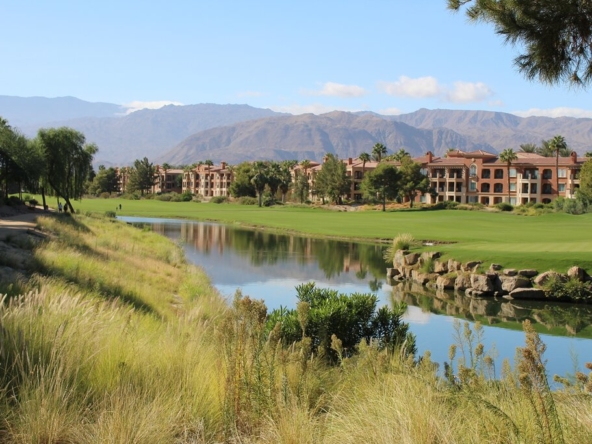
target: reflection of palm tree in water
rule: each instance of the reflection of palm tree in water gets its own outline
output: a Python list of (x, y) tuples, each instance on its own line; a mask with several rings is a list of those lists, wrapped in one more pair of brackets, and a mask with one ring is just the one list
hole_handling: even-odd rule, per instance
[(381, 289), (383, 284), (382, 281), (378, 280), (378, 278), (373, 278), (375, 279), (371, 280), (368, 282), (370, 290), (373, 292), (377, 292)]

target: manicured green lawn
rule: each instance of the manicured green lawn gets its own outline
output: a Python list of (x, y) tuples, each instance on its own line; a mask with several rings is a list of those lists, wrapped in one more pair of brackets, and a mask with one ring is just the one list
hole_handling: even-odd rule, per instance
[[(496, 213), (481, 211), (408, 211), (392, 212), (368, 211), (342, 212), (319, 209), (282, 206), (267, 208), (229, 204), (194, 203), (190, 202), (177, 203), (148, 200), (135, 201), (119, 199), (86, 199), (74, 203), (75, 210), (101, 212), (117, 210), (117, 215), (209, 220), (255, 226), (262, 226), (323, 236), (372, 239), (391, 239), (399, 233), (411, 233), (417, 239), (452, 243), (423, 248), (427, 250), (438, 250), (458, 260), (482, 260), (488, 266), (492, 261), (506, 267), (535, 268), (541, 271), (552, 269), (565, 272), (570, 265), (580, 265), (592, 273), (592, 214), (577, 216), (565, 214), (547, 214), (539, 216), (519, 216), (508, 213)], [(120, 203), (123, 210), (118, 210)]]

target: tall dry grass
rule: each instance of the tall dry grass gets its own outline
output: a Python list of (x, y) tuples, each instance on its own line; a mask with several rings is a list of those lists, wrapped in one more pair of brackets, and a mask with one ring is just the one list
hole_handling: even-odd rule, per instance
[(269, 334), (264, 328), (267, 310), (263, 302), (238, 294), (233, 304), (227, 304), (213, 289), (202, 271), (185, 263), (179, 247), (154, 234), (98, 218), (76, 216), (39, 221), (51, 238), (35, 250), (34, 275), (21, 285), (28, 291), (19, 297), (5, 298), (0, 310), (0, 442), (33, 443), (307, 443), (459, 443), (588, 442), (592, 432), (592, 401), (584, 382), (552, 393), (542, 371), (544, 349), (534, 333), (526, 327), (527, 340), (513, 369), (507, 363), (500, 379), (492, 379), (480, 331), (458, 326), (455, 348), (445, 369), (438, 370), (428, 356), (405, 358), (371, 344), (361, 344), (359, 353), (330, 367), (311, 352), (309, 338), (283, 348), (276, 329)]

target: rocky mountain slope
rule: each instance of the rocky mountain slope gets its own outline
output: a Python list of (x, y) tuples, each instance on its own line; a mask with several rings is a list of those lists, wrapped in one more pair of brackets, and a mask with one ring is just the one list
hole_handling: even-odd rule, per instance
[(475, 144), (469, 139), (451, 130), (443, 128), (433, 129), (418, 129), (403, 123), (390, 121), (375, 115), (358, 115), (345, 112), (335, 111), (318, 116), (312, 114), (267, 118), (204, 131), (189, 137), (174, 148), (156, 159), (157, 162), (167, 162), (173, 164), (188, 164), (201, 160), (209, 159), (215, 162), (224, 161), (235, 163), (246, 160), (267, 159), (289, 159), (321, 161), (326, 152), (336, 154), (341, 158), (356, 157), (363, 152), (371, 152), (373, 145), (378, 142), (385, 144), (391, 153), (403, 147), (413, 155), (420, 155), (429, 150), (441, 155), (451, 146), (463, 149), (478, 149), (493, 150), (488, 144)]

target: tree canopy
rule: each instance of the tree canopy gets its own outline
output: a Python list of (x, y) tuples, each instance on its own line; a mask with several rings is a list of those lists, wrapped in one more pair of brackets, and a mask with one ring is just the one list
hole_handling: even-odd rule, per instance
[(341, 197), (350, 190), (351, 183), (350, 179), (347, 175), (346, 166), (336, 155), (331, 154), (327, 154), (326, 159), (315, 179), (315, 193), (322, 198), (328, 197), (333, 202), (337, 204), (341, 202)]
[(587, 0), (448, 0), (448, 9), (457, 11), (467, 4), (466, 13), (470, 20), (493, 23), (496, 33), (502, 36), (506, 42), (518, 46), (523, 51), (514, 60), (517, 70), (531, 80), (536, 79), (542, 83), (551, 84), (566, 83), (577, 86), (586, 86), (592, 79), (592, 2)]
[(372, 198), (378, 194), (381, 198), (382, 204), (382, 211), (386, 211), (386, 200), (396, 198), (399, 192), (400, 173), (394, 165), (386, 163), (380, 163), (377, 168), (365, 175), (361, 185), (364, 196)]
[(411, 208), (413, 206), (413, 202), (417, 192), (426, 193), (430, 187), (430, 182), (428, 177), (421, 172), (422, 166), (419, 162), (415, 162), (409, 157), (404, 157), (401, 161), (401, 166), (399, 170), (401, 177), (399, 185), (401, 195), (409, 200)]
[(154, 165), (149, 162), (148, 158), (145, 157), (141, 160), (137, 159), (134, 161), (134, 165), (130, 172), (129, 179), (126, 192), (140, 191), (142, 195), (147, 191), (149, 191), (155, 182), (155, 174), (156, 170)]
[(61, 127), (62, 128), (40, 129), (37, 136), (37, 142), (46, 165), (45, 178), (58, 197), (62, 197), (65, 201), (65, 208), (69, 208), (71, 212), (75, 212), (71, 200), (81, 198), (84, 192), (84, 186), (92, 169), (92, 162), (94, 154), (99, 150), (95, 144), (85, 144), (85, 135), (71, 128)]

